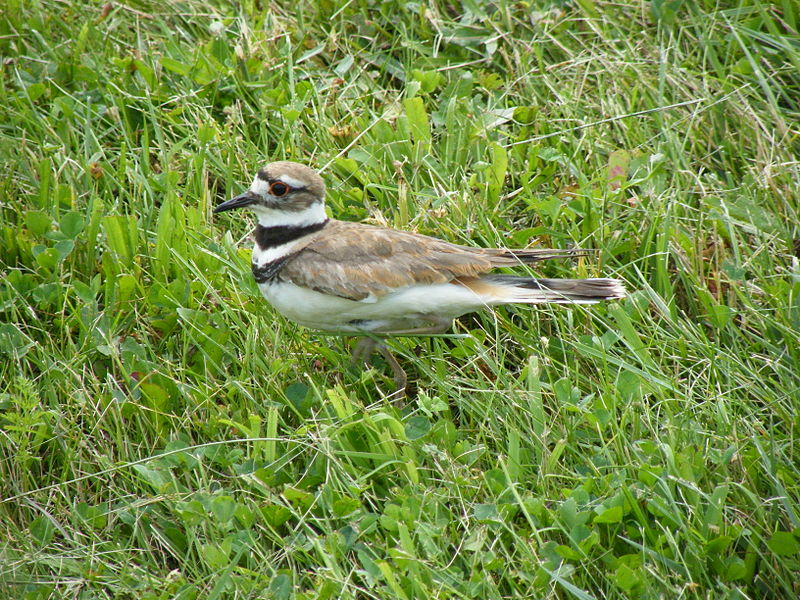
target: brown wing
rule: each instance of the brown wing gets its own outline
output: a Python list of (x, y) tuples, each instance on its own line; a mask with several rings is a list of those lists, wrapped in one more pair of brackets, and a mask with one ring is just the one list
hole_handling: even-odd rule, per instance
[(371, 295), (379, 297), (396, 289), (410, 285), (444, 283), (460, 277), (473, 277), (497, 267), (583, 253), (579, 251), (477, 249), (452, 244), (427, 236), (355, 223), (331, 220), (322, 231), (318, 234), (282, 268), (281, 275), (298, 285), (329, 294), (359, 301)]

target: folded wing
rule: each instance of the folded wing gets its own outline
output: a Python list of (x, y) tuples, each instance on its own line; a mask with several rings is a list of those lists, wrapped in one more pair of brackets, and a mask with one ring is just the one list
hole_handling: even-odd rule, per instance
[(324, 293), (354, 300), (363, 300), (371, 297), (378, 298), (397, 289), (411, 285), (445, 283), (460, 278), (474, 277), (498, 267), (506, 267), (548, 259), (588, 255), (592, 251), (539, 249), (515, 250), (473, 248), (449, 243), (427, 236), (355, 223), (331, 220), (325, 227), (325, 235), (316, 236), (286, 263), (280, 275), (298, 285)]

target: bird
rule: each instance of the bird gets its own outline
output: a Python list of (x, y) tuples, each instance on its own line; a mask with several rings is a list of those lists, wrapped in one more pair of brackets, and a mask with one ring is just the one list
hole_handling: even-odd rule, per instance
[(391, 368), (398, 398), (406, 395), (407, 375), (383, 341), (387, 336), (436, 334), (446, 331), (458, 316), (502, 304), (588, 304), (623, 298), (627, 294), (621, 280), (605, 278), (571, 279), (543, 279), (492, 272), (496, 269), (519, 266), (550, 259), (586, 256), (594, 251), (583, 249), (521, 249), (485, 248), (460, 245), (412, 232), (329, 218), (325, 209), (326, 184), (313, 168), (296, 162), (276, 161), (258, 170), (248, 190), (218, 205), (212, 210), (214, 214), (247, 207), (257, 218), (252, 256), (252, 273), (264, 297), (280, 315), (310, 329), (362, 336), (352, 352), (352, 360), (364, 363), (377, 349)]

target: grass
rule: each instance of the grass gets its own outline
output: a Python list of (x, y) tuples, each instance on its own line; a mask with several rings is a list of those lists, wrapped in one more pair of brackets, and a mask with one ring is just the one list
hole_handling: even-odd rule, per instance
[[(10, 0), (0, 18), (0, 596), (29, 599), (422, 598), (794, 598), (800, 594), (799, 422), (800, 402), (800, 110), (800, 14), (794, 2), (608, 2), (320, 3), (135, 2), (120, 4)], [(621, 276), (632, 292), (626, 300), (590, 308), (512, 308), (462, 318), (450, 336), (392, 341), (418, 388), (402, 411), (385, 400), (391, 386), (384, 364), (363, 373), (346, 373), (346, 340), (303, 330), (273, 313), (249, 277), (249, 222), (209, 214), (213, 205), (243, 190), (258, 167), (274, 158), (304, 161), (326, 171), (330, 212), (342, 219), (390, 224), (466, 244), (600, 248), (599, 259), (545, 266), (546, 276)]]

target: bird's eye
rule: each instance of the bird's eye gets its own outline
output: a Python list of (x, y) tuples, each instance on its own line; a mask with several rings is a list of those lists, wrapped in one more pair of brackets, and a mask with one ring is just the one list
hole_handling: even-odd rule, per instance
[(290, 190), (289, 186), (282, 182), (276, 181), (271, 184), (269, 190), (271, 195), (277, 197), (281, 197), (286, 195)]

